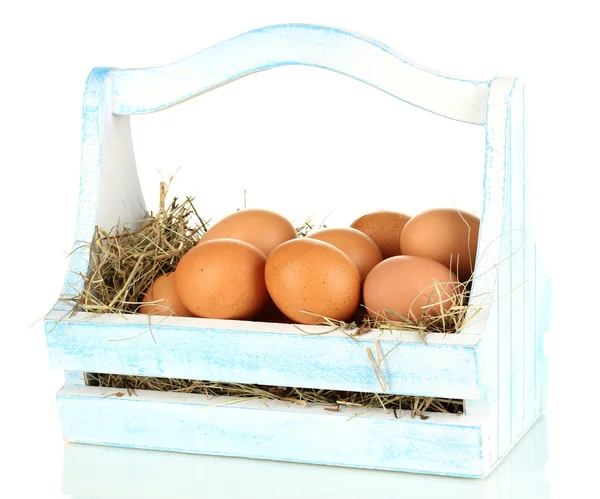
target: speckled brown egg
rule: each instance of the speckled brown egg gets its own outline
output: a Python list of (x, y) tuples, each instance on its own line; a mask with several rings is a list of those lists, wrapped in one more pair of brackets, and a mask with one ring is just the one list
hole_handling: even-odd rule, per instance
[(463, 282), (469, 280), (475, 264), (476, 257), (480, 222), (479, 218), (467, 212), (451, 208), (427, 210), (414, 216), (406, 225), (403, 231), (401, 239), (402, 253), (406, 255), (422, 256), (435, 260), (457, 272), (458, 276)]
[(343, 251), (328, 243), (316, 239), (300, 238), (280, 244), (268, 257), (265, 269), (265, 280), (270, 295), (277, 307), (288, 317), (297, 323), (308, 324), (322, 323), (325, 317), (332, 319), (345, 321), (354, 314), (359, 305), (361, 290), (361, 280), (359, 271), (352, 261)]
[(158, 315), (171, 315), (189, 317), (194, 316), (181, 302), (176, 292), (174, 282), (174, 273), (169, 273), (156, 278), (144, 294), (143, 303), (140, 307), (139, 312), (143, 314)]
[(201, 239), (201, 243), (217, 239), (228, 238), (241, 240), (249, 243), (261, 250), (267, 257), (275, 247), (284, 242), (297, 237), (296, 230), (290, 221), (281, 215), (272, 211), (261, 209), (243, 209), (227, 216), (211, 227)]
[(374, 241), (381, 251), (384, 259), (401, 254), (400, 242), (401, 234), (411, 216), (399, 212), (383, 210), (371, 213), (362, 216), (355, 221), (349, 226), (364, 233)]
[(365, 279), (370, 270), (383, 259), (382, 252), (372, 239), (361, 231), (351, 228), (328, 228), (316, 232), (307, 237), (320, 240), (333, 245), (345, 253), (357, 267), (361, 276), (361, 282)]
[(456, 275), (443, 265), (436, 261), (427, 258), (414, 256), (397, 256), (381, 261), (368, 275), (363, 287), (364, 303), (371, 318), (383, 317), (392, 320), (400, 320), (398, 316), (386, 310), (390, 310), (405, 317), (417, 322), (423, 313), (435, 316), (440, 315), (442, 311), (449, 309), (459, 289), (459, 283)]
[(233, 239), (219, 239), (196, 245), (183, 256), (175, 271), (175, 288), (182, 302), (195, 316), (207, 318), (232, 319), (253, 319), (268, 301), (268, 293), (265, 285), (264, 274), (266, 258), (262, 251), (248, 243)]

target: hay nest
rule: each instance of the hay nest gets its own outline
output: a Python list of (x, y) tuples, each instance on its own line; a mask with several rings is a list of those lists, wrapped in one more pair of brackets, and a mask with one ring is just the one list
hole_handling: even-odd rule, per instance
[[(182, 203), (175, 197), (168, 205), (166, 200), (171, 180), (161, 183), (159, 208), (156, 214), (149, 212), (137, 230), (115, 227), (108, 231), (98, 226), (89, 247), (91, 262), (89, 275), (80, 275), (84, 282), (81, 292), (75, 297), (64, 297), (63, 301), (71, 303), (73, 313), (80, 311), (95, 313), (136, 313), (142, 303), (143, 294), (157, 276), (174, 271), (182, 256), (197, 243), (208, 229), (209, 222), (200, 217), (193, 204), (193, 198), (187, 196)], [(413, 417), (426, 417), (425, 412), (464, 413), (464, 401), (439, 398), (298, 388), (203, 381), (87, 373), (88, 382), (104, 387), (125, 389), (131, 392), (138, 389), (194, 393), (216, 396), (226, 396), (246, 398), (259, 398), (292, 402), (304, 405), (308, 403), (325, 405), (327, 410), (335, 410), (341, 406), (357, 407), (362, 412), (375, 407), (396, 411), (408, 410)], [(450, 306), (439, 315), (423, 314), (418, 322), (386, 309), (387, 317), (370, 318), (364, 310), (359, 311), (350, 324), (322, 317), (322, 324), (331, 326), (330, 331), (341, 330), (353, 338), (374, 329), (416, 331), (423, 340), (431, 333), (457, 334), (466, 326), (467, 322), (479, 312), (468, 305), (469, 283), (464, 284), (457, 295), (450, 297), (440, 294), (441, 286), (432, 285), (430, 307), (451, 300)], [(383, 392), (386, 391), (384, 371), (368, 348), (369, 359)], [(303, 237), (318, 229), (325, 227), (324, 223), (316, 224), (310, 219), (297, 228), (298, 237)]]
[[(89, 384), (106, 388), (113, 388), (125, 390), (132, 397), (136, 390), (150, 390), (168, 392), (203, 394), (212, 397), (229, 397), (240, 400), (259, 399), (292, 403), (304, 406), (311, 404), (322, 405), (326, 411), (338, 411), (343, 407), (356, 408), (355, 417), (371, 409), (382, 408), (387, 412), (392, 412), (398, 418), (402, 417), (402, 411), (408, 411), (411, 417), (428, 418), (426, 412), (462, 414), (464, 410), (464, 401), (460, 400), (436, 398), (317, 389), (217, 382), (106, 374), (88, 374), (87, 379)], [(124, 396), (122, 392), (116, 392), (116, 396)]]

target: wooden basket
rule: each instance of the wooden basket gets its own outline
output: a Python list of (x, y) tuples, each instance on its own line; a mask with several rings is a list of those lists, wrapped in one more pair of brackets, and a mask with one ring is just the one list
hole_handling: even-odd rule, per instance
[[(337, 29), (308, 25), (278, 25), (251, 31), (218, 44), (178, 62), (161, 67), (138, 69), (94, 68), (88, 77), (83, 102), (83, 143), (79, 207), (75, 241), (92, 241), (95, 226), (112, 227), (119, 221), (138, 220), (146, 213), (133, 153), (129, 115), (162, 110), (241, 77), (270, 68), (291, 64), (321, 67), (355, 78), (420, 108), (453, 119), (485, 127), (484, 197), (476, 269), (472, 297), (487, 296), (482, 312), (458, 335), (429, 334), (426, 345), (416, 333), (371, 331), (354, 341), (341, 332), (318, 336), (304, 334), (292, 325), (179, 317), (153, 318), (152, 335), (147, 335), (149, 316), (76, 313), (69, 317), (67, 305), (58, 301), (44, 320), (51, 366), (65, 371), (65, 384), (57, 396), (63, 435), (69, 441), (142, 448), (471, 477), (486, 477), (536, 420), (545, 406), (547, 363), (543, 353), (544, 335), (549, 328), (551, 284), (537, 255), (529, 208), (529, 181), (524, 148), (523, 83), (517, 78), (500, 77), (487, 81), (472, 81), (439, 74), (415, 65), (377, 41)], [(378, 338), (383, 355), (393, 349), (383, 363), (388, 393), (465, 399), (465, 415), (431, 413), (426, 420), (404, 414), (399, 418), (378, 408), (351, 419), (354, 411), (327, 412), (320, 406), (302, 406), (250, 400), (224, 406), (223, 399), (191, 394), (139, 391), (134, 396), (110, 397), (98, 387), (86, 385), (84, 373), (107, 373), (382, 393), (366, 351)], [(90, 262), (89, 252), (74, 251), (63, 288), (63, 294), (79, 293)]]

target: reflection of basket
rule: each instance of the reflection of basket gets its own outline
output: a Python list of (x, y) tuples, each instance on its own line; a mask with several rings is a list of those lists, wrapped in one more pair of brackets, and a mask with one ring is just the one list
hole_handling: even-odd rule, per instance
[[(339, 332), (318, 336), (306, 335), (291, 325), (189, 318), (153, 318), (152, 334), (147, 334), (149, 316), (77, 313), (67, 317), (68, 307), (58, 302), (46, 318), (47, 342), (52, 366), (66, 371), (66, 384), (57, 396), (64, 437), (73, 441), (135, 447), (474, 477), (486, 476), (538, 417), (545, 405), (546, 361), (543, 352), (544, 335), (549, 326), (550, 286), (537, 257), (528, 203), (529, 184), (524, 161), (523, 85), (519, 79), (501, 77), (488, 81), (472, 81), (440, 75), (414, 65), (378, 42), (335, 29), (306, 25), (282, 25), (247, 32), (173, 64), (157, 68), (122, 70), (96, 67), (88, 78), (84, 97), (82, 174), (76, 241), (91, 241), (95, 226), (112, 227), (120, 220), (139, 220), (145, 213), (134, 159), (128, 115), (160, 110), (249, 74), (274, 67), (295, 64), (317, 66), (351, 76), (428, 111), (486, 128), (484, 200), (472, 300), (482, 300), (483, 311), (458, 335), (429, 334), (425, 345), (415, 333), (371, 331), (356, 341)], [(388, 393), (466, 399), (465, 415), (432, 414), (426, 419), (399, 418), (378, 408), (348, 421), (353, 410), (324, 411), (322, 407), (300, 407), (250, 400), (225, 406), (222, 399), (196, 395), (142, 391), (133, 396), (109, 397), (97, 387), (86, 385), (82, 372), (93, 372), (374, 392), (382, 391), (365, 350), (377, 340), (384, 355), (393, 348), (382, 364)], [(63, 291), (68, 295), (80, 291), (79, 275), (88, 271), (89, 253), (74, 252)]]

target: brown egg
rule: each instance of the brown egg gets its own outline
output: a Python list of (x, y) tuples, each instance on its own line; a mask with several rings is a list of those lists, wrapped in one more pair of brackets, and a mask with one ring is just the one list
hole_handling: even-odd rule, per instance
[(143, 303), (140, 307), (139, 312), (143, 314), (160, 315), (172, 315), (186, 317), (192, 317), (193, 315), (188, 309), (184, 307), (176, 293), (174, 283), (174, 273), (158, 276), (144, 294)]
[(274, 250), (269, 257), (265, 269), (265, 280), (270, 295), (276, 305), (284, 314), (297, 323), (312, 324), (323, 322), (323, 317), (344, 321), (353, 315), (359, 305), (361, 290), (360, 273), (349, 257), (333, 245), (316, 239), (300, 238), (283, 243)]
[(291, 222), (284, 217), (274, 212), (261, 209), (242, 209), (222, 219), (209, 229), (201, 239), (201, 243), (217, 239), (228, 238), (242, 240), (255, 246), (268, 256), (275, 247), (284, 242), (297, 237), (296, 231)]
[(196, 316), (208, 318), (233, 319), (250, 319), (257, 315), (267, 302), (268, 295), (264, 279), (264, 273), (266, 258), (260, 250), (246, 242), (233, 239), (219, 239), (196, 245), (183, 256), (175, 271), (175, 288), (183, 304)]
[(455, 274), (438, 262), (424, 257), (408, 256), (396, 256), (382, 261), (368, 275), (363, 288), (364, 304), (372, 318), (384, 317), (390, 320), (400, 320), (397, 316), (384, 310), (388, 309), (417, 322), (423, 313), (435, 316), (448, 309), (453, 304), (452, 300), (459, 290), (459, 283)]
[(402, 253), (406, 255), (422, 256), (435, 260), (457, 272), (458, 276), (463, 282), (470, 279), (476, 258), (480, 221), (475, 215), (452, 208), (444, 209), (431, 209), (414, 216), (406, 225), (402, 233), (401, 242)]
[(380, 249), (384, 259), (401, 254), (400, 241), (401, 234), (404, 227), (410, 218), (410, 216), (399, 212), (382, 210), (364, 215), (353, 222), (350, 226), (364, 233), (372, 239)]
[(373, 267), (382, 261), (383, 257), (381, 251), (371, 238), (359, 230), (351, 228), (329, 228), (314, 233), (307, 237), (320, 240), (331, 244), (345, 253), (357, 267), (361, 276), (361, 283), (365, 279), (367, 275)]

